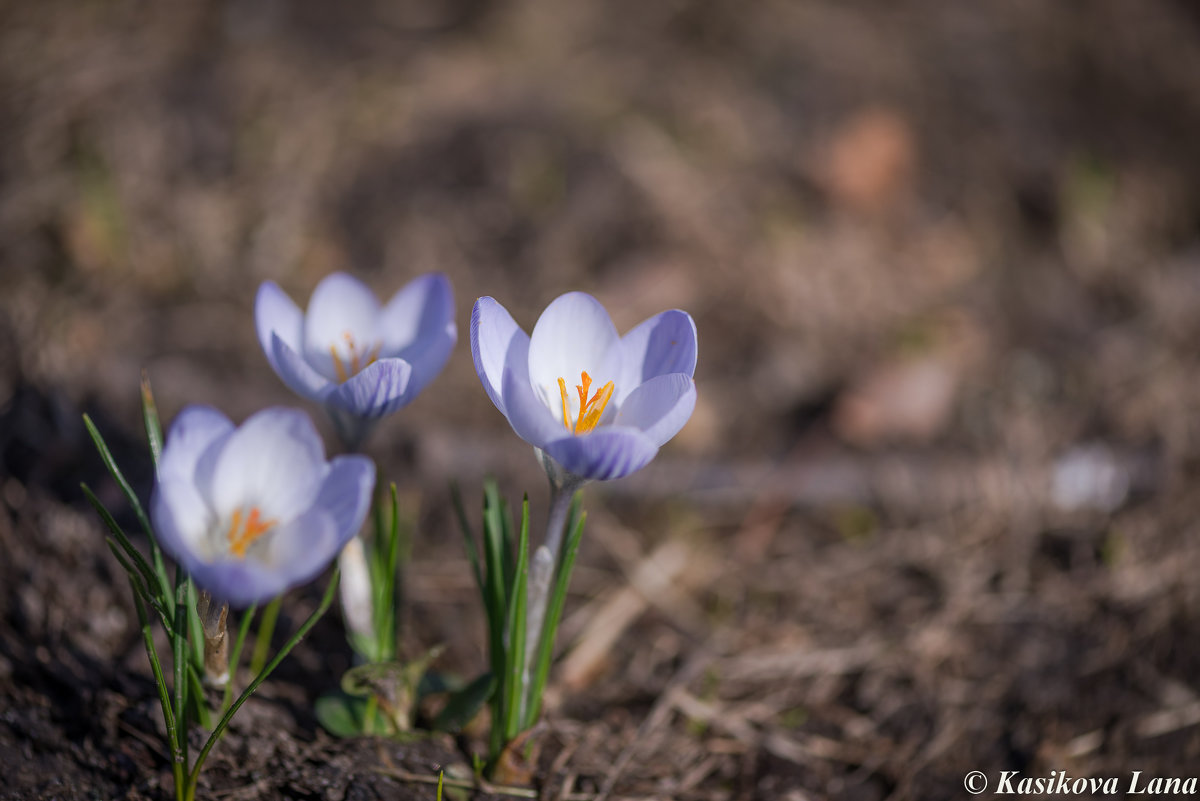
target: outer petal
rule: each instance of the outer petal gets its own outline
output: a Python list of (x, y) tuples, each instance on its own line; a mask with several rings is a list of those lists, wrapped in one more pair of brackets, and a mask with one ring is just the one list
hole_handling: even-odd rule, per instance
[(359, 455), (335, 457), (330, 464), (330, 470), (321, 486), (313, 506), (331, 515), (336, 524), (338, 539), (343, 545), (359, 531), (370, 507), (372, 492), (376, 477), (375, 466), (369, 458)]
[(300, 308), (274, 282), (266, 281), (259, 287), (255, 302), (255, 322), (259, 342), (269, 362), (278, 375), (280, 371), (272, 342), (274, 336), (278, 336), (287, 347), (297, 352), (302, 351), (302, 344), (304, 315)]
[(543, 446), (543, 450), (567, 471), (583, 478), (602, 480), (620, 478), (644, 467), (657, 453), (658, 448), (652, 440), (640, 431), (634, 428), (613, 426), (596, 430), (586, 435), (576, 436), (569, 435)]
[(528, 352), (529, 338), (517, 324), (507, 310), (493, 298), (485, 296), (477, 299), (472, 311), (470, 334), (473, 359), (476, 371), (486, 392), (500, 411), (507, 414), (503, 400), (503, 379), (507, 356), (515, 338), (522, 341), (525, 355), (523, 371), (528, 374)]
[(447, 278), (441, 274), (428, 274), (415, 279), (395, 294), (381, 312), (379, 320), (379, 331), (383, 344), (382, 355), (402, 358), (412, 366), (413, 374), (409, 382), (411, 393), (415, 396), (443, 369), (457, 339), (457, 330), (454, 320), (454, 301), (452, 288)]
[(652, 378), (635, 389), (622, 404), (615, 420), (615, 425), (633, 427), (642, 431), (659, 447), (669, 440), (686, 424), (694, 409), (696, 398), (695, 382), (691, 377), (682, 373), (672, 373)]
[(574, 418), (578, 413), (578, 398), (571, 389), (579, 382), (581, 373), (586, 370), (598, 388), (608, 381), (620, 379), (621, 359), (620, 340), (607, 311), (594, 297), (582, 292), (571, 292), (556, 298), (544, 311), (531, 334), (529, 350), (529, 373), (534, 387), (541, 394), (543, 402), (562, 423), (561, 397), (557, 379), (562, 378), (567, 382), (569, 410)]
[(159, 461), (157, 472), (160, 479), (175, 478), (190, 481), (194, 479), (197, 464), (205, 450), (211, 445), (234, 430), (233, 423), (223, 414), (211, 406), (191, 405), (186, 407), (177, 415), (168, 431), (165, 445)]
[(330, 562), (340, 547), (337, 535), (337, 526), (332, 516), (320, 510), (313, 509), (270, 533), (271, 540), (266, 549), (265, 560), (226, 558), (208, 561), (191, 554), (182, 555), (179, 560), (200, 587), (236, 607), (243, 607), (274, 598), (289, 588), (310, 580)]
[(616, 401), (621, 404), (629, 394), (641, 384), (657, 376), (673, 373), (682, 373), (692, 377), (697, 359), (696, 325), (690, 315), (680, 310), (670, 310), (651, 317), (628, 332), (621, 340), (623, 359), (621, 378), (615, 390)]
[(335, 409), (360, 418), (378, 418), (395, 411), (410, 402), (416, 393), (409, 391), (412, 368), (408, 362), (397, 358), (388, 358), (376, 361), (345, 382), (337, 386), (328, 394), (326, 402)]
[(325, 277), (314, 290), (305, 316), (303, 336), (304, 341), (303, 352), (304, 359), (328, 380), (337, 381), (337, 375), (330, 349), (335, 349), (346, 364), (352, 360), (347, 337), (364, 353), (381, 341), (378, 328), (380, 310), (379, 303), (369, 288), (355, 277), (339, 272)]
[(272, 365), (282, 380), (295, 392), (303, 397), (320, 402), (337, 386), (319, 373), (305, 361), (298, 352), (294, 350), (277, 335), (273, 333), (271, 337), (271, 348), (273, 356)]
[(217, 452), (205, 455), (197, 469), (198, 488), (206, 495), (217, 516), (223, 520), (236, 509), (251, 503), (261, 509), (263, 517), (285, 523), (309, 508), (313, 498), (329, 469), (324, 460), (323, 444), (309, 417), (298, 409), (270, 408), (259, 412), (249, 418), (234, 432)]
[(497, 404), (504, 412), (515, 432), (535, 447), (540, 447), (566, 434), (560, 415), (556, 416), (537, 395), (529, 380), (528, 367), (529, 340), (522, 334), (511, 339), (503, 370), (501, 392), (502, 404)]
[(165, 477), (161, 475), (155, 485), (151, 500), (150, 513), (156, 539), (167, 554), (177, 561), (186, 563), (189, 558), (199, 558), (212, 552), (208, 542), (209, 531), (215, 523), (215, 516), (207, 503), (199, 492), (193, 479), (176, 476)]

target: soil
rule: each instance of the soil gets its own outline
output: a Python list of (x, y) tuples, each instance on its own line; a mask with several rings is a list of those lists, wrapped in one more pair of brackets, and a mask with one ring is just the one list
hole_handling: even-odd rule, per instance
[[(252, 0), (176, 3), (50, 1), (0, 4), (0, 782), (0, 799), (167, 799), (172, 791), (155, 696), (127, 584), (78, 485), (90, 485), (132, 533), (137, 524), (89, 443), (80, 415), (90, 413), (143, 498), (153, 477), (138, 414), (140, 370), (147, 369), (167, 420), (187, 403), (212, 403), (238, 420), (268, 404), (301, 405), (268, 369), (253, 334), (253, 292), (270, 278), (302, 302), (323, 274), (349, 269), (385, 296), (422, 271), (445, 271), (456, 289), (460, 342), (446, 370), (413, 405), (380, 426), (367, 445), (415, 524), (401, 632), (408, 655), (445, 645), (438, 669), (471, 677), (485, 666), (483, 622), (447, 499), (452, 478), (473, 498), (489, 474), (544, 516), (545, 482), (533, 458), (481, 392), (468, 353), (469, 308), (478, 295), (496, 296), (528, 330), (548, 301), (571, 288), (595, 293), (623, 331), (665, 307), (689, 310), (699, 326), (698, 405), (690, 424), (638, 475), (587, 488), (588, 528), (568, 603), (532, 785), (543, 799), (963, 799), (969, 772), (1037, 777), (1189, 778), (1200, 754), (1200, 148), (1200, 13), (1181, 0), (1072, 4), (986, 0), (604, 3)], [(317, 725), (311, 705), (351, 663), (340, 620), (330, 613), (244, 710), (209, 760), (203, 798), (430, 799), (439, 770), (466, 770), (483, 743), (474, 728), (458, 738), (336, 740)], [(288, 595), (281, 634), (317, 604), (321, 582)]]

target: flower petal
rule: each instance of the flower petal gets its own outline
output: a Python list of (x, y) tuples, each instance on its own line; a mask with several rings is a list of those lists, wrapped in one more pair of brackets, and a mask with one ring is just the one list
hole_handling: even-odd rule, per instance
[(307, 510), (329, 469), (324, 460), (323, 444), (308, 415), (296, 409), (268, 408), (250, 417), (229, 437), (218, 451), (205, 454), (197, 469), (197, 483), (220, 519), (224, 520), (235, 510), (246, 506), (260, 508), (263, 519), (273, 519), (283, 524)]
[(208, 534), (215, 521), (215, 516), (199, 491), (193, 478), (173, 475), (168, 477), (160, 473), (152, 494), (150, 513), (156, 539), (166, 553), (178, 562), (184, 562), (188, 554), (211, 553), (211, 547), (208, 542)]
[(369, 509), (376, 476), (374, 463), (368, 458), (359, 454), (335, 457), (330, 463), (330, 471), (323, 482), (313, 505), (323, 510), (333, 518), (336, 524), (338, 537), (343, 544), (354, 536), (360, 529)]
[(669, 310), (649, 318), (628, 332), (620, 341), (623, 356), (622, 375), (615, 392), (617, 404), (624, 403), (625, 398), (641, 384), (657, 376), (674, 373), (693, 375), (697, 359), (696, 325), (690, 315), (680, 310)]
[(394, 295), (381, 312), (379, 320), (379, 332), (383, 342), (382, 355), (402, 358), (412, 366), (413, 373), (410, 384), (413, 395), (418, 394), (443, 368), (457, 339), (457, 330), (454, 320), (454, 304), (453, 291), (446, 276), (434, 273), (422, 276), (412, 281)]
[(695, 382), (691, 377), (682, 373), (672, 373), (654, 377), (637, 387), (622, 404), (614, 422), (618, 426), (629, 426), (640, 430), (659, 447), (672, 438), (686, 423), (693, 412), (696, 400)]
[(503, 383), (506, 360), (515, 339), (523, 341), (524, 364), (523, 373), (528, 374), (528, 353), (529, 337), (520, 328), (506, 309), (491, 297), (484, 296), (477, 299), (472, 311), (470, 335), (473, 359), (476, 371), (486, 392), (500, 411), (506, 413), (503, 398)]
[(497, 404), (502, 410), (516, 433), (525, 440), (536, 447), (541, 447), (566, 433), (560, 416), (556, 416), (537, 395), (529, 379), (528, 368), (529, 361), (528, 354), (530, 342), (523, 334), (511, 337), (502, 375), (501, 402)]
[(176, 478), (189, 482), (194, 481), (197, 464), (205, 450), (211, 445), (234, 430), (233, 423), (223, 414), (211, 406), (191, 405), (186, 407), (177, 415), (169, 429), (157, 469), (159, 479)]
[(280, 373), (275, 354), (275, 349), (272, 343), (273, 336), (277, 336), (291, 349), (298, 352), (302, 350), (304, 314), (288, 295), (272, 281), (266, 281), (259, 287), (255, 302), (255, 323), (259, 342), (269, 362), (276, 372)]
[(270, 532), (265, 561), (224, 557), (211, 562), (192, 553), (184, 554), (178, 559), (199, 586), (234, 607), (243, 607), (275, 598), (291, 587), (306, 582), (316, 575), (334, 558), (341, 546), (337, 534), (337, 525), (333, 517), (323, 510), (313, 509)]
[(548, 408), (561, 423), (562, 416), (559, 377), (567, 383), (569, 412), (577, 417), (579, 403), (573, 389), (580, 380), (581, 373), (587, 371), (597, 390), (608, 381), (617, 381), (620, 377), (621, 362), (620, 339), (606, 310), (594, 297), (582, 292), (572, 292), (563, 295), (551, 302), (539, 319), (530, 337), (529, 358), (529, 372), (533, 385)]
[(368, 287), (355, 277), (339, 272), (328, 275), (315, 288), (305, 315), (303, 357), (318, 372), (331, 381), (339, 380), (331, 349), (337, 353), (344, 364), (350, 364), (354, 355), (351, 351), (351, 345), (360, 355), (365, 354), (381, 343), (378, 325), (380, 309), (377, 299)]
[(277, 373), (287, 386), (302, 397), (320, 402), (337, 386), (319, 373), (305, 361), (298, 352), (294, 350), (276, 334), (271, 335), (271, 347), (274, 358), (272, 364)]
[(634, 428), (611, 426), (580, 436), (568, 435), (544, 446), (543, 450), (567, 471), (582, 478), (601, 480), (621, 478), (644, 467), (655, 455), (658, 449), (654, 442), (642, 432)]
[(412, 368), (408, 362), (397, 358), (388, 358), (376, 361), (345, 382), (337, 386), (327, 395), (326, 402), (333, 408), (361, 418), (378, 418), (395, 411), (410, 402), (415, 393), (409, 391)]

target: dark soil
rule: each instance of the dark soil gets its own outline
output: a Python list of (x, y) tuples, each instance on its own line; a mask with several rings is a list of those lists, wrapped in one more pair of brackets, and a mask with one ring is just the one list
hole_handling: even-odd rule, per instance
[[(378, 429), (368, 446), (416, 522), (402, 633), (410, 655), (444, 643), (439, 669), (471, 676), (485, 665), (482, 617), (447, 502), (452, 477), (474, 496), (488, 474), (541, 510), (547, 496), (537, 464), (482, 393), (468, 357), (468, 312), (477, 295), (494, 295), (528, 328), (551, 298), (576, 287), (600, 297), (622, 331), (663, 308), (687, 308), (700, 329), (699, 403), (689, 426), (639, 475), (586, 490), (590, 521), (563, 626), (534, 785), (545, 798), (807, 799), (963, 799), (967, 772), (1031, 776), (1186, 778), (1200, 773), (1200, 215), (1200, 14), (1181, 0), (1072, 4), (1003, 0), (603, 3), (233, 0), (223, 3), (45, 2), (0, 4), (0, 508), (0, 799), (169, 798), (172, 789), (155, 696), (126, 582), (78, 485), (86, 481), (133, 532), (137, 524), (86, 438), (80, 415), (90, 412), (144, 498), (152, 475), (138, 417), (138, 374), (147, 369), (167, 419), (187, 403), (212, 403), (239, 420), (265, 404), (299, 404), (268, 369), (255, 341), (251, 307), (257, 284), (271, 278), (301, 300), (328, 271), (349, 269), (386, 295), (422, 271), (446, 271), (457, 291), (460, 343), (446, 371), (414, 404)], [(315, 723), (311, 704), (351, 663), (338, 617), (329, 614), (244, 711), (212, 756), (200, 794), (212, 798), (433, 798), (423, 779), (469, 766), (478, 732), (411, 743), (334, 740)], [(320, 583), (290, 595), (280, 631), (301, 621), (319, 598)]]

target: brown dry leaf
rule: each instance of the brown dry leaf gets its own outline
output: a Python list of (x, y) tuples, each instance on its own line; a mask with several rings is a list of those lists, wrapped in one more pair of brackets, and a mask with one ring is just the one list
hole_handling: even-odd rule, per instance
[(877, 213), (888, 211), (910, 190), (916, 166), (916, 150), (914, 136), (909, 123), (896, 111), (878, 107), (869, 107), (851, 116), (835, 133), (828, 147), (825, 175), (828, 190), (838, 204), (858, 212)]

